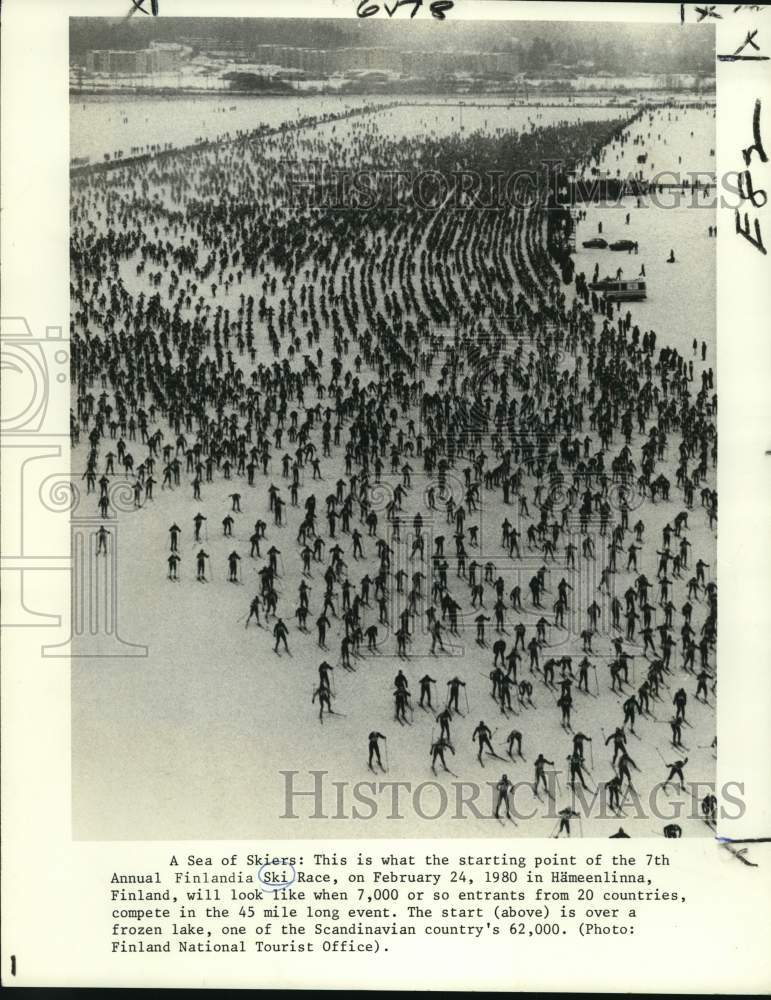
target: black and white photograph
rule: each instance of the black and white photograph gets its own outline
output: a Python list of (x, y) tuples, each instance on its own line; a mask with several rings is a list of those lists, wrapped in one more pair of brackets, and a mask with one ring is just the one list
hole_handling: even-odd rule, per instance
[[(682, 822), (668, 822), (674, 803), (715, 781), (717, 669), (715, 251), (715, 93), (713, 28), (601, 23), (494, 22), (436, 25), (263, 19), (72, 19), (70, 34), (72, 485), (77, 496), (76, 573), (102, 579), (116, 606), (84, 609), (71, 679), (74, 833), (83, 838), (305, 836), (414, 836), (712, 836), (717, 799), (707, 791)], [(120, 612), (118, 627), (93, 635), (92, 617)]]
[(0, 38), (0, 523), (1, 986), (385, 991), (767, 995), (771, 986), (770, 628), (771, 364), (769, 247), (771, 227), (771, 38), (767, 5), (471, 0), (5, 0)]

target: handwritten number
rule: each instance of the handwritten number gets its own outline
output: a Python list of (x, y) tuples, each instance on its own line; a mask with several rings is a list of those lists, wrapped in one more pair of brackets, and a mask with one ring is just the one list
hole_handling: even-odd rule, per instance
[[(395, 0), (393, 7), (384, 2), (383, 8), (388, 17), (392, 18), (400, 8), (406, 5), (412, 5), (410, 19), (414, 18), (423, 6), (425, 0)], [(447, 12), (453, 9), (455, 0), (432, 0), (429, 6), (431, 16), (438, 20), (445, 20)], [(357, 7), (357, 17), (362, 18), (372, 17), (380, 12), (380, 6), (376, 3), (368, 3), (368, 0), (359, 0)], [(139, 0), (133, 0), (135, 4)]]
[(401, 6), (412, 4), (413, 9), (410, 15), (410, 19), (414, 18), (418, 11), (423, 6), (423, 0), (397, 0), (392, 9), (386, 4), (384, 4), (384, 8), (389, 17), (392, 17)]
[(743, 156), (746, 166), (749, 166), (752, 157), (752, 153), (756, 152), (763, 163), (768, 162), (768, 157), (763, 147), (760, 128), (760, 121), (761, 103), (760, 99), (756, 99), (753, 116), (753, 134), (754, 144), (743, 150)]
[(430, 10), (433, 17), (440, 20), (445, 20), (446, 13), (453, 9), (454, 4), (453, 0), (435, 0), (431, 5)]
[(763, 208), (768, 200), (767, 193), (763, 190), (754, 188), (750, 171), (746, 169), (743, 173), (738, 175), (738, 185), (740, 197), (744, 200), (749, 199), (755, 208)]

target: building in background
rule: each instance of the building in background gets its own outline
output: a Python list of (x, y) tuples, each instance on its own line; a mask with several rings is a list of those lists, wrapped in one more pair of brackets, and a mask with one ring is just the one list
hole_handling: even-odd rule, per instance
[[(383, 74), (387, 77), (427, 78), (513, 76), (521, 71), (519, 51), (403, 51), (383, 46), (354, 46), (334, 48), (320, 48), (274, 44), (234, 45), (223, 48), (221, 43), (214, 47), (200, 48), (193, 62), (206, 66), (215, 74), (231, 70), (235, 64), (248, 63), (256, 67), (270, 68), (271, 74), (293, 73), (317, 80), (333, 77), (367, 74)], [(134, 50), (102, 49), (88, 50), (80, 64), (89, 73), (118, 76), (178, 73), (186, 62), (190, 62), (195, 49), (187, 43), (151, 41), (147, 48)]]
[(119, 75), (151, 74), (178, 71), (183, 60), (189, 56), (191, 51), (188, 47), (175, 43), (151, 42), (149, 49), (131, 50), (91, 50), (86, 53), (85, 65), (89, 72)]
[(354, 71), (377, 71), (408, 76), (447, 75), (458, 73), (477, 75), (514, 74), (520, 71), (518, 52), (447, 52), (401, 51), (384, 47), (344, 47), (326, 50), (282, 45), (261, 44), (254, 47), (250, 54), (255, 63), (289, 69), (299, 69), (314, 75), (323, 76), (348, 73)]

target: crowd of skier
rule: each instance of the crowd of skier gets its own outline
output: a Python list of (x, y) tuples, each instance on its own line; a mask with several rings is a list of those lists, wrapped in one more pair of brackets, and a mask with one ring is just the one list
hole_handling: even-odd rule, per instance
[[(122, 164), (73, 177), (71, 240), (72, 439), (83, 487), (103, 517), (98, 550), (107, 550), (114, 484), (130, 482), (138, 517), (168, 518), (169, 551), (146, 553), (169, 588), (158, 600), (184, 618), (187, 586), (232, 587), (233, 617), (210, 628), (244, 627), (244, 657), (291, 656), (309, 676), (308, 716), (325, 725), (355, 717), (362, 767), (381, 772), (395, 763), (384, 752), (407, 726), (425, 729), (425, 759), (401, 762), (419, 773), (506, 767), (496, 784), (494, 816), (514, 822), (511, 775), (527, 773), (534, 796), (569, 799), (553, 832), (570, 834), (579, 791), (601, 791), (610, 814), (621, 819), (635, 782), (683, 791), (696, 754), (702, 782), (712, 775), (714, 741), (685, 747), (694, 704), (714, 731), (717, 613), (715, 573), (717, 402), (706, 342), (689, 356), (666, 343), (666, 333), (642, 328), (629, 309), (591, 290), (582, 271), (567, 284), (546, 243), (546, 202), (487, 212), (316, 206), (312, 197), (291, 198), (280, 165), (327, 155), (337, 168), (382, 162), (418, 172), (430, 162), (492, 170), (566, 148), (575, 163), (591, 163), (604, 147), (631, 142), (631, 123), (603, 121), (539, 126), (517, 135), (470, 135), (427, 141), (391, 139), (361, 115), (344, 126), (276, 131)], [(394, 674), (392, 703), (372, 705), (362, 664), (369, 657)], [(661, 765), (638, 780), (633, 741), (655, 749)], [(661, 128), (662, 111), (648, 110), (633, 119), (637, 130)], [(179, 494), (187, 499), (188, 519), (164, 512)], [(239, 588), (257, 580), (247, 599)]]

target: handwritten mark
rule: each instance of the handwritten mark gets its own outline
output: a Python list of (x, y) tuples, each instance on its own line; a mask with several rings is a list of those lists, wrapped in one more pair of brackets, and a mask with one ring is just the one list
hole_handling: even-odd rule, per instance
[[(760, 118), (761, 104), (760, 99), (756, 99), (753, 114), (753, 144), (742, 150), (745, 166), (749, 167), (754, 152), (762, 162), (767, 162), (768, 158), (763, 146), (760, 128)], [(749, 200), (756, 209), (762, 209), (769, 200), (766, 191), (754, 187), (750, 171), (746, 169), (743, 173), (737, 175), (738, 179), (738, 192), (743, 200)], [(735, 213), (736, 233), (741, 235), (757, 249), (766, 256), (767, 251), (763, 243), (759, 221), (756, 217), (751, 228), (748, 212), (744, 214), (743, 226), (741, 222), (740, 212), (736, 208)], [(755, 236), (751, 235), (751, 229)]]
[(129, 12), (127, 18), (132, 17), (137, 10), (147, 15), (158, 16), (159, 12), (159, 0), (150, 0), (150, 10), (145, 9), (146, 0), (131, 0), (132, 8)]
[(732, 849), (728, 844), (722, 844), (726, 849), (746, 865), (752, 867), (758, 867), (757, 863), (752, 862), (746, 857), (747, 853), (747, 848), (741, 848), (737, 850)]
[(717, 55), (718, 61), (726, 61), (730, 62), (737, 61), (766, 61), (770, 57), (762, 55), (740, 55), (747, 45), (750, 45), (756, 52), (760, 52), (760, 47), (755, 43), (754, 39), (758, 32), (758, 28), (753, 31), (748, 33), (744, 42), (733, 54)]
[(742, 200), (750, 200), (755, 209), (764, 207), (768, 200), (768, 196), (764, 190), (754, 188), (750, 171), (746, 170), (738, 176), (738, 192)]
[(710, 5), (702, 8), (697, 6), (694, 10), (700, 15), (697, 23), (699, 23), (708, 17), (722, 19), (722, 15), (716, 12), (715, 9), (716, 5)]
[(743, 838), (717, 837), (717, 839), (722, 842), (727, 842), (733, 844), (748, 844), (771, 843), (771, 837), (766, 836), (766, 837)]
[(744, 48), (749, 43), (756, 51), (760, 51), (759, 46), (753, 41), (758, 32), (758, 28), (753, 31), (748, 33), (744, 43), (737, 49), (735, 54), (739, 54)]
[[(697, 23), (699, 23), (707, 18), (723, 19), (724, 15), (716, 11), (716, 5), (711, 5), (699, 6), (693, 5), (695, 13), (699, 15)], [(731, 14), (735, 14), (741, 11), (759, 13), (765, 13), (768, 5), (748, 4), (740, 4), (733, 7), (734, 8), (726, 13)], [(680, 3), (680, 21), (681, 25), (685, 23), (686, 17), (686, 3)]]
[[(282, 891), (290, 887), (296, 881), (297, 875), (295, 867), (291, 864), (285, 867), (291, 868), (291, 877), (278, 881), (270, 877), (270, 869), (277, 867), (271, 862), (265, 862), (258, 870), (257, 875), (257, 879), (265, 891), (275, 892)], [(265, 871), (269, 872), (267, 876), (262, 876)]]
[(730, 838), (716, 837), (718, 843), (744, 864), (751, 867), (760, 867), (757, 863), (751, 862), (747, 856), (748, 847), (737, 848), (733, 846), (736, 844), (747, 843), (765, 843), (769, 841), (769, 838), (751, 838), (744, 840), (733, 840)]
[[(424, 5), (424, 0), (395, 0), (392, 7), (384, 2), (383, 8), (389, 19), (393, 17), (399, 9), (405, 6), (413, 7), (409, 19), (413, 19)], [(446, 15), (454, 6), (454, 0), (432, 0), (429, 4), (429, 10), (432, 17), (438, 20), (445, 20)], [(366, 0), (358, 0), (356, 11), (358, 18), (367, 18), (377, 15), (381, 9), (378, 3), (370, 3)]]
[(754, 239), (750, 234), (750, 226), (748, 213), (744, 212), (744, 220), (743, 229), (740, 223), (740, 214), (737, 208), (735, 211), (736, 233), (740, 234), (762, 253), (766, 256), (767, 250), (762, 241), (761, 231), (758, 219), (754, 219)]
[(753, 114), (753, 136), (754, 144), (746, 148), (742, 151), (746, 167), (750, 165), (753, 152), (757, 152), (761, 162), (765, 163), (769, 160), (762, 144), (760, 128), (760, 123), (761, 103), (760, 99), (756, 99)]

